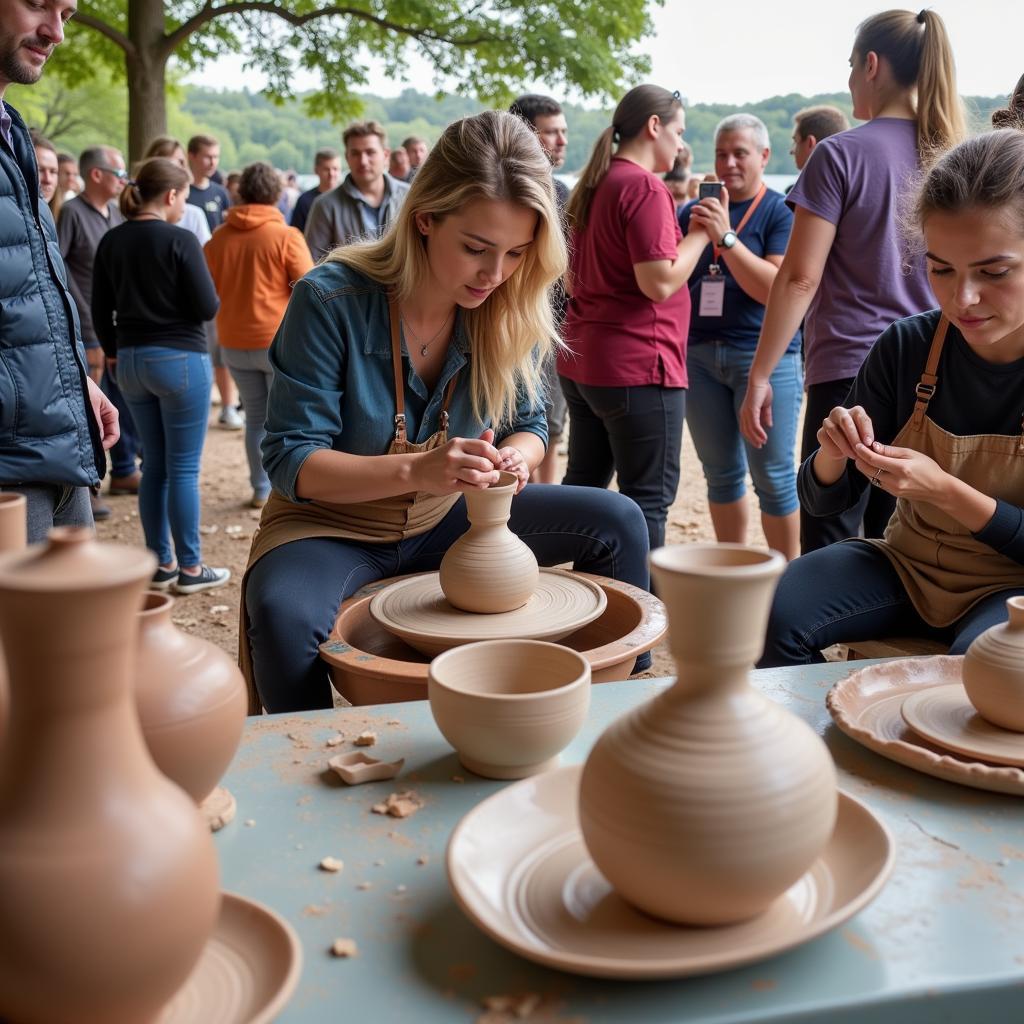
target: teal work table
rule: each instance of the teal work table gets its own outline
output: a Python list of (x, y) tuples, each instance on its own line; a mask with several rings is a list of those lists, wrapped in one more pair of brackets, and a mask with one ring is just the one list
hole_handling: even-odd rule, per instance
[[(279, 1020), (293, 1024), (351, 1021), (450, 1024), (482, 1018), (484, 997), (535, 993), (545, 997), (546, 1015), (526, 1018), (555, 1024), (707, 1024), (738, 1021), (933, 1024), (1001, 1024), (1024, 1019), (1024, 801), (932, 779), (883, 759), (850, 740), (833, 726), (823, 705), (826, 692), (850, 667), (831, 665), (757, 672), (755, 684), (813, 725), (826, 739), (839, 770), (841, 788), (867, 803), (886, 823), (898, 843), (895, 872), (872, 905), (834, 932), (765, 962), (715, 975), (667, 982), (606, 981), (574, 976), (532, 965), (494, 943), (466, 920), (449, 893), (443, 862), (450, 830), (471, 807), (504, 784), (480, 779), (461, 768), (422, 702), (250, 719), (226, 783), (238, 801), (237, 819), (216, 835), (224, 888), (260, 900), (287, 918), (303, 940), (304, 962), (300, 985)], [(596, 685), (588, 725), (563, 755), (562, 763), (581, 762), (607, 723), (665, 685), (662, 679)], [(378, 733), (377, 745), (367, 752), (386, 760), (406, 759), (399, 779), (348, 788), (325, 771), (328, 757), (355, 749), (349, 741), (366, 728)], [(397, 819), (371, 813), (370, 807), (395, 791), (415, 789), (426, 805), (411, 818)], [(338, 960), (328, 953), (336, 938), (355, 939), (358, 957)], [(345, 861), (339, 875), (317, 869), (325, 855)], [(346, 742), (330, 749), (325, 742), (340, 731)]]

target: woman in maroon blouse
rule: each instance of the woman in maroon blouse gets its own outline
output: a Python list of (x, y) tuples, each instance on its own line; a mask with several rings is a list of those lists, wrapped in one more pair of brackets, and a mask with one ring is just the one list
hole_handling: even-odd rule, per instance
[(678, 94), (653, 85), (641, 85), (628, 92), (616, 108), (612, 125), (601, 134), (566, 210), (572, 233), (569, 305), (563, 334), (568, 348), (559, 355), (559, 373), (570, 411), (569, 466), (563, 483), (606, 488), (615, 473), (620, 491), (635, 500), (645, 515), (652, 549), (664, 543), (665, 521), (677, 489), (686, 386), (686, 341), (691, 313), (687, 281), (709, 238), (699, 227), (683, 239), (676, 220), (674, 200), (659, 175), (669, 171), (683, 147), (684, 113)]

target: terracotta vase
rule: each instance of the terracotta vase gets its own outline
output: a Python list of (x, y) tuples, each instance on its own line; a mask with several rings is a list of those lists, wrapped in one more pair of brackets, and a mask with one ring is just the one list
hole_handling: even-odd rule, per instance
[(447, 551), (440, 565), (439, 583), (449, 604), (464, 611), (480, 613), (507, 612), (523, 606), (535, 591), (539, 577), (538, 563), (532, 551), (508, 529), (507, 524), (518, 478), (512, 473), (502, 472), (498, 483), (486, 489), (466, 492), (465, 497), (470, 528)]
[(1024, 597), (1017, 596), (1006, 599), (1008, 621), (991, 627), (975, 638), (966, 651), (963, 662), (963, 682), (968, 698), (980, 715), (995, 726), (1024, 733)]
[(669, 645), (679, 673), (675, 685), (613, 723), (597, 741), (583, 769), (579, 798), (581, 827), (587, 847), (598, 868), (626, 901), (654, 916), (689, 925), (721, 925), (753, 918), (811, 867), (833, 832), (837, 805), (836, 776), (827, 747), (808, 725), (750, 686), (748, 672), (762, 651), (770, 602), (785, 560), (779, 554), (736, 545), (683, 545), (656, 550), (651, 557), (652, 571), (669, 619)]
[(21, 1024), (140, 1024), (153, 1020), (189, 975), (215, 925), (220, 902), (216, 853), (209, 832), (189, 797), (157, 770), (146, 748), (138, 722), (133, 689), (137, 607), (156, 562), (147, 551), (96, 542), (91, 530), (53, 530), (47, 544), (0, 558), (0, 632), (9, 665), (11, 696), (8, 736), (0, 760), (0, 1018)]
[(228, 767), (240, 741), (247, 710), (246, 684), (235, 662), (213, 644), (180, 631), (171, 620), (172, 597), (152, 592), (145, 594), (139, 615), (138, 658), (136, 670), (136, 698), (143, 734), (157, 767), (199, 803), (209, 796)]
[[(27, 543), (26, 499), (23, 494), (8, 492), (0, 493), (0, 553), (23, 550)], [(6, 668), (3, 657), (2, 649), (0, 649), (0, 742), (2, 744), (8, 715), (8, 690)]]

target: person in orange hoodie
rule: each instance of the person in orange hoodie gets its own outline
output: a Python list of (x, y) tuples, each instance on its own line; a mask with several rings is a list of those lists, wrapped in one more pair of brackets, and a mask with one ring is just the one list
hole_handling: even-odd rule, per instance
[(267, 401), (272, 375), (268, 351), (285, 311), (294, 283), (314, 266), (302, 232), (287, 225), (277, 205), (281, 190), (280, 176), (269, 164), (255, 163), (244, 168), (238, 186), (242, 204), (229, 208), (223, 223), (203, 250), (221, 302), (216, 322), (224, 359), (237, 385), (246, 413), (245, 442), (253, 494), (250, 504), (257, 509), (266, 503), (271, 485), (262, 465), (261, 452)]

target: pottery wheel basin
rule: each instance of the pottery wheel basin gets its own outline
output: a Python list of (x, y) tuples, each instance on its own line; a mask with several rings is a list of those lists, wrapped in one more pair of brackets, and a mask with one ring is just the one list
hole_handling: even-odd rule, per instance
[[(320, 649), (335, 688), (348, 702), (357, 705), (426, 699), (428, 658), (383, 628), (370, 615), (369, 606), (373, 596), (396, 581), (392, 578), (367, 586), (342, 604), (334, 628)], [(573, 573), (599, 585), (606, 598), (605, 610), (594, 620), (558, 642), (581, 653), (590, 661), (594, 683), (627, 679), (636, 657), (658, 645), (667, 631), (664, 605), (650, 593), (622, 582), (591, 574)]]
[(451, 605), (446, 599), (437, 573), (425, 573), (400, 578), (374, 595), (370, 605), (370, 615), (386, 629), (425, 655), (433, 657), (453, 647), (478, 641), (523, 638), (556, 642), (599, 617), (606, 607), (606, 595), (599, 585), (578, 574), (561, 569), (545, 568), (540, 570), (537, 586), (525, 604), (512, 610), (485, 614), (467, 612)]

